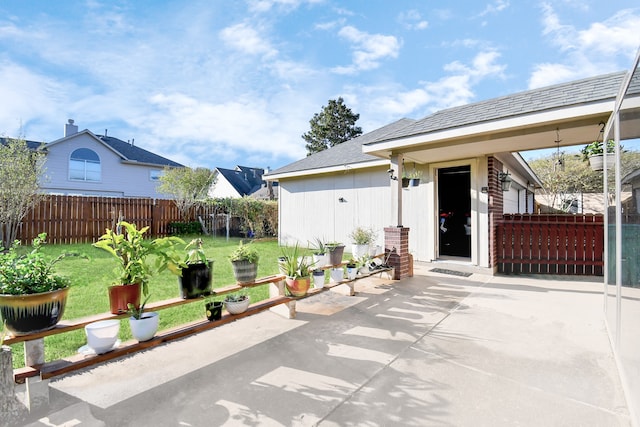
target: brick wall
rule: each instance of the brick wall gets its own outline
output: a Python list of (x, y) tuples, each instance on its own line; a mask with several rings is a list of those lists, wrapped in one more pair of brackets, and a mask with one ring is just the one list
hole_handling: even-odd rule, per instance
[(384, 229), (385, 237), (385, 252), (388, 257), (388, 264), (395, 268), (394, 280), (399, 280), (403, 278), (410, 277), (410, 258), (408, 250), (409, 248), (409, 227), (387, 227)]
[(502, 219), (503, 212), (504, 194), (501, 188), (500, 182), (498, 180), (498, 173), (503, 171), (503, 164), (498, 160), (493, 157), (488, 157), (488, 182), (489, 190), (488, 194), (489, 198), (489, 204), (488, 209), (490, 237), (489, 242), (490, 255), (489, 260), (491, 268), (492, 267), (496, 266), (498, 257), (495, 234), (496, 226), (496, 222)]

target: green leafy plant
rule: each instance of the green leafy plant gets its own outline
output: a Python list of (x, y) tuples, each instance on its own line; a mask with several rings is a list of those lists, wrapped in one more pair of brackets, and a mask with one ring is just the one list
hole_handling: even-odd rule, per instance
[(282, 253), (280, 261), (281, 268), (283, 269), (285, 275), (291, 278), (295, 279), (308, 277), (312, 274), (314, 264), (310, 257), (305, 256), (300, 253), (298, 243), (292, 248), (286, 247), (282, 247)]
[(127, 304), (128, 310), (127, 308), (127, 313), (134, 318), (138, 320), (140, 320), (141, 319), (144, 312), (145, 306), (151, 295), (147, 295), (143, 302), (141, 303), (139, 307), (136, 308), (135, 304), (129, 303)]
[(325, 254), (327, 250), (323, 239), (316, 237), (315, 237), (313, 242), (310, 242), (310, 244), (309, 249), (313, 251), (313, 253), (317, 255), (321, 255)]
[(118, 277), (116, 284), (128, 285), (133, 284), (141, 284), (144, 296), (148, 295), (148, 283), (151, 275), (167, 270), (178, 276), (182, 273), (180, 269), (186, 265), (182, 260), (181, 253), (177, 247), (186, 243), (181, 239), (174, 236), (146, 240), (143, 235), (148, 231), (149, 227), (144, 227), (138, 230), (135, 224), (122, 221), (117, 225), (123, 229), (122, 233), (109, 229), (93, 245), (110, 253), (118, 263), (115, 272)]
[(377, 233), (371, 228), (367, 228), (358, 226), (352, 231), (349, 236), (354, 244), (359, 245), (367, 245), (372, 243), (377, 237)]
[(52, 259), (45, 256), (41, 250), (46, 241), (46, 233), (41, 233), (32, 241), (32, 251), (22, 254), (19, 251), (20, 242), (16, 240), (8, 250), (3, 252), (3, 248), (0, 248), (0, 294), (19, 295), (47, 292), (65, 288), (70, 286), (70, 279), (54, 273), (54, 265), (66, 257), (81, 257), (87, 259), (89, 257), (73, 252), (65, 252)]
[[(584, 147), (581, 151), (582, 156), (583, 160), (587, 161), (591, 157), (595, 155), (600, 155), (604, 153), (604, 145), (602, 141), (594, 141)], [(614, 153), (615, 149), (615, 144), (614, 140), (607, 140), (606, 147), (607, 153)]]
[(326, 250), (331, 251), (338, 247), (343, 245), (342, 243), (333, 241), (335, 242), (328, 242), (324, 244)]
[(186, 245), (185, 249), (188, 250), (187, 255), (185, 261), (188, 264), (204, 263), (205, 265), (208, 261), (205, 252), (203, 248), (203, 242), (201, 238), (197, 238), (192, 240)]
[(245, 300), (249, 297), (244, 289), (243, 290), (230, 294), (226, 295), (224, 299), (225, 302), (240, 302)]
[(245, 245), (241, 240), (239, 244), (236, 248), (229, 256), (230, 261), (247, 261), (253, 263), (257, 263), (259, 260), (259, 253), (251, 243)]
[(423, 174), (422, 171), (415, 169), (411, 169), (413, 170), (404, 170), (403, 177), (405, 178), (414, 179), (418, 179), (422, 178)]

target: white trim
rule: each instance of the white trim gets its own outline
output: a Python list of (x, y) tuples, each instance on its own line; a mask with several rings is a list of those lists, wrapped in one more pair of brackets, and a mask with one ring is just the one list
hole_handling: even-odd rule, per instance
[(302, 177), (306, 177), (311, 175), (326, 174), (346, 171), (356, 169), (364, 169), (382, 166), (387, 166), (390, 164), (389, 160), (384, 159), (372, 161), (362, 162), (345, 164), (314, 169), (306, 169), (297, 171), (278, 173), (277, 174), (263, 175), (263, 179), (269, 181), (276, 181), (280, 179)]

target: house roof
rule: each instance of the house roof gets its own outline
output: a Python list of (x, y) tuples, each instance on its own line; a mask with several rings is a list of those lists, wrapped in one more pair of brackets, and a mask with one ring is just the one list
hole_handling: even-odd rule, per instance
[(536, 89), (443, 110), (437, 112), (400, 129), (375, 142), (394, 139), (478, 123), (571, 106), (590, 103), (603, 100), (614, 99), (627, 72), (623, 71)]
[(523, 92), (439, 111), (389, 135), (385, 139), (372, 142), (363, 147), (363, 152), (388, 159), (393, 153), (405, 153), (405, 159), (421, 163), (441, 162), (465, 157), (474, 157), (499, 153), (506, 153), (562, 146), (580, 145), (593, 141), (600, 131), (602, 122), (606, 123), (615, 105), (616, 95), (629, 72), (623, 71), (579, 80)]
[[(41, 147), (44, 143), (35, 141), (25, 140), (26, 143), (28, 148), (32, 150), (36, 150)], [(0, 144), (6, 145), (11, 138), (4, 137), (0, 137)]]
[(104, 145), (120, 157), (123, 161), (140, 164), (156, 166), (185, 167), (181, 164), (156, 154), (137, 146), (132, 143), (123, 141), (117, 138), (95, 134), (89, 130), (86, 129), (79, 132), (73, 133), (44, 145), (45, 149), (52, 146), (75, 138), (83, 134), (88, 135), (99, 143)]
[(183, 167), (183, 165), (181, 164), (151, 152), (128, 142), (126, 142), (114, 137), (98, 135), (97, 138), (121, 155), (124, 160), (152, 165), (175, 167)]
[(216, 168), (216, 172), (223, 176), (241, 196), (250, 195), (254, 194), (262, 188), (263, 184), (262, 176), (265, 170), (258, 168), (239, 166), (234, 169)]
[[(403, 151), (403, 140), (409, 140), (412, 147), (422, 143), (422, 135), (433, 135), (434, 148), (440, 151), (436, 154), (428, 145), (420, 148), (424, 153), (420, 158), (415, 150), (411, 155), (418, 161), (440, 161), (460, 155), (471, 156), (492, 153), (520, 151), (513, 144), (514, 138), (524, 139), (522, 132), (517, 132), (502, 140), (501, 144), (490, 143), (495, 128), (489, 124), (480, 130), (471, 126), (516, 118), (516, 123), (511, 123), (512, 129), (528, 125), (518, 121), (517, 117), (556, 111), (570, 107), (589, 106), (596, 103), (610, 102), (611, 106), (600, 106), (593, 111), (580, 110), (567, 115), (602, 117), (606, 120), (607, 115), (627, 72), (622, 71), (522, 92), (438, 111), (419, 120), (402, 119), (363, 135), (275, 170), (268, 175), (268, 179), (276, 179), (287, 176), (306, 174), (341, 165), (352, 165), (387, 158), (392, 150)], [(440, 136), (442, 132), (469, 127), (468, 138), (484, 131), (490, 138), (476, 136), (474, 148), (457, 145), (456, 150), (444, 141), (448, 140)], [(524, 149), (545, 148), (542, 144), (553, 144), (559, 124), (552, 123), (556, 115), (551, 114), (545, 132), (550, 133), (536, 136), (528, 135), (525, 142), (532, 146)], [(571, 129), (563, 128), (567, 144), (576, 143), (572, 137)], [(464, 130), (452, 137), (460, 138), (465, 135)], [(599, 122), (595, 119), (594, 126)]]
[(306, 157), (300, 160), (284, 166), (269, 173), (268, 177), (274, 179), (279, 175), (295, 172), (305, 171), (317, 169), (323, 169), (338, 166), (350, 165), (369, 162), (380, 161), (378, 157), (363, 153), (362, 146), (368, 143), (384, 139), (389, 135), (415, 122), (415, 120), (404, 118), (397, 121), (347, 141)]

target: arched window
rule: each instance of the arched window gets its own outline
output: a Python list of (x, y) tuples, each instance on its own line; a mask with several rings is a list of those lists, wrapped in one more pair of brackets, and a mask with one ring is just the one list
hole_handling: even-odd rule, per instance
[(88, 181), (96, 182), (101, 180), (101, 165), (99, 156), (92, 150), (85, 148), (80, 148), (73, 151), (70, 157), (69, 166), (69, 178), (73, 180)]

